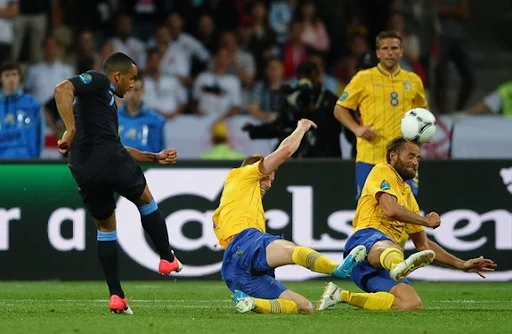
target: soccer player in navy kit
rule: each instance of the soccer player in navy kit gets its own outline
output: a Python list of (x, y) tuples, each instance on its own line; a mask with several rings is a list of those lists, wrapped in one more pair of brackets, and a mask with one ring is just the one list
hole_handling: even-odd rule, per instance
[(144, 174), (137, 162), (153, 162), (163, 164), (175, 163), (177, 156), (175, 150), (163, 150), (159, 153), (150, 153), (123, 146), (118, 135), (118, 117), (115, 96), (122, 98), (126, 92), (132, 88), (138, 72), (136, 64), (126, 54), (114, 53), (106, 59), (103, 65), (104, 72), (89, 71), (58, 84), (55, 89), (55, 97), (58, 111), (65, 125), (66, 130), (58, 143), (59, 150), (62, 154), (69, 152), (69, 167), (78, 187), (79, 192), (87, 209), (94, 219), (97, 227), (97, 250), (110, 292), (109, 309), (116, 313), (133, 314), (121, 286), (118, 271), (116, 222), (114, 193), (124, 196), (137, 206), (141, 216), (142, 226), (152, 241), (161, 258), (158, 269), (161, 274), (166, 275), (180, 271), (182, 266), (171, 250), (165, 220), (151, 194), (147, 186)]

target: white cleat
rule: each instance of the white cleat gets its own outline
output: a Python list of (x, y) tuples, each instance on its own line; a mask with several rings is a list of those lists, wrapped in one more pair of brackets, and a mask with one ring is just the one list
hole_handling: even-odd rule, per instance
[(241, 291), (237, 290), (235, 290), (235, 294), (233, 297), (233, 302), (234, 300), (236, 310), (241, 313), (245, 313), (254, 310), (255, 306), (255, 304), (252, 298), (246, 294)]
[(413, 254), (405, 260), (398, 264), (395, 268), (390, 271), (390, 276), (394, 281), (399, 282), (406, 278), (409, 274), (418, 269), (426, 266), (432, 263), (435, 258), (435, 252), (431, 250), (425, 250)]
[(324, 290), (320, 300), (318, 300), (315, 306), (315, 310), (321, 311), (333, 306), (341, 301), (341, 293), (340, 295), (341, 289), (337, 285), (332, 282), (329, 282), (324, 286)]
[(131, 306), (126, 306), (126, 308), (122, 311), (112, 311), (112, 313), (118, 314), (133, 315), (133, 312), (131, 308), (129, 307)]

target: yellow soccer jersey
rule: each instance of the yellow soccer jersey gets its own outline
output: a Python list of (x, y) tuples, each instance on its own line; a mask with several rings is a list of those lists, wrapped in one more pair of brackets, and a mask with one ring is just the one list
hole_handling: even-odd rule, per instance
[(373, 228), (380, 231), (389, 237), (398, 244), (400, 243), (402, 232), (409, 234), (420, 232), (424, 230), (423, 226), (405, 223), (393, 220), (386, 216), (378, 202), (377, 197), (378, 194), (384, 192), (396, 197), (399, 205), (419, 214), (419, 207), (409, 185), (405, 183), (398, 173), (389, 164), (377, 164), (371, 171), (363, 188), (361, 197), (358, 203), (353, 222), (355, 231), (366, 228)]
[(263, 232), (267, 231), (265, 225), (266, 220), (262, 204), (262, 200), (260, 190), (260, 180), (266, 176), (259, 171), (259, 163), (255, 163), (243, 167), (232, 169), (227, 176), (225, 182), (219, 206), (213, 214), (214, 232), (218, 239), (221, 247), (226, 248), (231, 240), (242, 231), (248, 228), (255, 228)]
[(358, 72), (351, 80), (338, 100), (337, 104), (350, 110), (359, 110), (363, 126), (373, 124), (372, 128), (380, 135), (371, 142), (357, 137), (357, 154), (356, 161), (370, 164), (385, 163), (386, 146), (392, 139), (401, 136), (400, 126), (401, 118), (408, 110), (418, 107), (427, 108), (424, 89), (421, 79), (414, 73), (398, 68), (396, 72), (391, 74), (383, 69), (379, 65), (370, 69)]

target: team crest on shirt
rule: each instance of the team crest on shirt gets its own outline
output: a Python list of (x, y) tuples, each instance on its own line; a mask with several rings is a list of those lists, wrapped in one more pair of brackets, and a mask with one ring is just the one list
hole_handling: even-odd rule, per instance
[(339, 101), (343, 101), (347, 99), (348, 95), (349, 95), (348, 92), (344, 91), (346, 92), (343, 92), (341, 96), (339, 97)]
[(79, 77), (80, 81), (85, 84), (89, 84), (92, 80), (92, 76), (88, 73), (82, 73)]
[(380, 189), (383, 190), (390, 190), (390, 188), (391, 188), (389, 183), (385, 180), (383, 180), (380, 185)]
[(411, 91), (412, 89), (412, 84), (410, 80), (405, 80), (403, 81), (404, 89), (407, 91)]

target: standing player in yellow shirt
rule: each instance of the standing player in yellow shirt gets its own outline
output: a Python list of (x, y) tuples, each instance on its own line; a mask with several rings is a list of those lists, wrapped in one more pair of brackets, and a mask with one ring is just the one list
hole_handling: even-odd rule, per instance
[(293, 133), (281, 142), (280, 146), (272, 153), (266, 157), (259, 155), (252, 155), (245, 159), (240, 168), (232, 169), (227, 176), (219, 206), (213, 214), (214, 230), (221, 247), (225, 248), (221, 273), (229, 289), (233, 292), (236, 309), (240, 312), (254, 311), (260, 313), (311, 313), (314, 308), (308, 299), (284, 287), (274, 276), (274, 269), (283, 265), (297, 264), (316, 272), (330, 274), (339, 278), (347, 277), (354, 266), (367, 255), (364, 246), (355, 247), (346, 257), (342, 264), (338, 264), (310, 248), (297, 245), (280, 237), (265, 233), (266, 229), (266, 220), (262, 204), (262, 197), (271, 187), (277, 167), (283, 163), (294, 154), (307, 131), (317, 125), (308, 119), (301, 119)]
[[(468, 272), (477, 272), (481, 277), (480, 271), (494, 271), (496, 264), (491, 260), (481, 257), (465, 261), (460, 259), (449, 253), (436, 243), (428, 239), (424, 227), (437, 227), (441, 224), (439, 215), (433, 212), (424, 217), (419, 215), (419, 207), (407, 181), (415, 176), (419, 164), (420, 152), (419, 145), (399, 137), (389, 143), (386, 156), (387, 164), (377, 164), (371, 171), (362, 191), (353, 222), (355, 230), (346, 242), (345, 253), (349, 252), (356, 247), (364, 245), (368, 253), (367, 259), (358, 263), (353, 269), (350, 276), (354, 283), (367, 293), (353, 293), (342, 289), (331, 282), (327, 284), (316, 308), (322, 310), (339, 302), (345, 302), (360, 308), (370, 310), (387, 310), (391, 309), (412, 310), (421, 309), (422, 305), (420, 298), (406, 277), (412, 272), (431, 263), (435, 259), (438, 263)], [(409, 235), (418, 251), (405, 259), (402, 249), (398, 244), (403, 232)]]
[[(334, 110), (334, 115), (342, 124), (356, 135), (357, 139), (356, 174), (356, 191), (358, 200), (367, 177), (374, 165), (385, 162), (386, 146), (392, 139), (401, 135), (400, 124), (402, 116), (409, 110), (416, 107), (427, 108), (427, 103), (422, 82), (418, 75), (400, 68), (399, 62), (403, 54), (402, 43), (402, 38), (399, 33), (392, 31), (383, 31), (376, 37), (376, 53), (380, 63), (375, 67), (360, 71), (354, 76), (340, 97)], [(358, 124), (351, 116), (349, 110), (359, 110), (362, 124)], [(417, 194), (417, 182), (409, 180), (414, 194)]]

